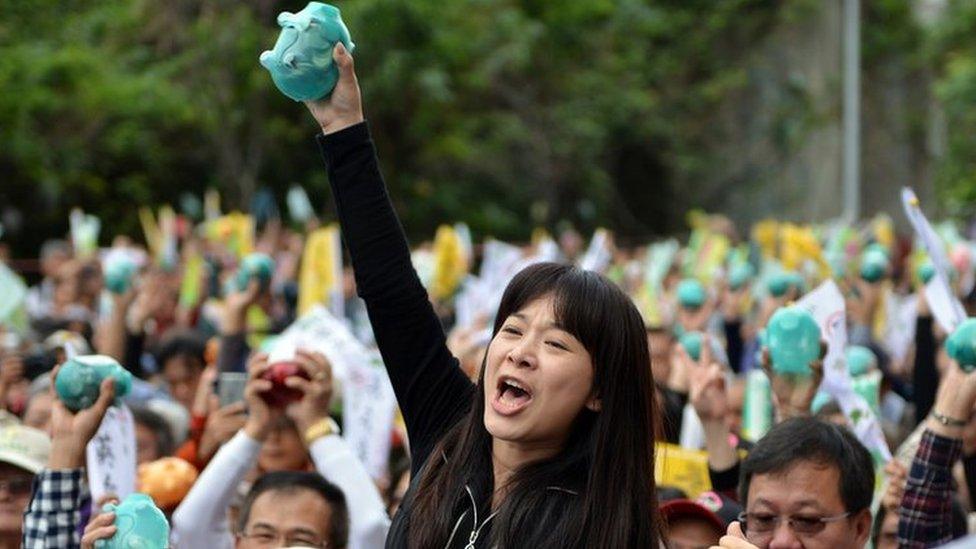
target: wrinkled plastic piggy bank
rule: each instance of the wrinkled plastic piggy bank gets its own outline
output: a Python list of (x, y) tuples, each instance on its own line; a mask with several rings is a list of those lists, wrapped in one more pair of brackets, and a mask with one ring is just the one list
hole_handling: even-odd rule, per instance
[(765, 343), (768, 348), (774, 371), (779, 373), (800, 374), (810, 374), (809, 364), (819, 358), (821, 333), (820, 328), (811, 314), (802, 308), (795, 306), (778, 308), (769, 321), (765, 333)]
[(946, 350), (949, 356), (956, 361), (963, 370), (968, 372), (976, 369), (976, 318), (966, 318), (953, 332), (946, 340), (945, 345)]
[(681, 306), (687, 308), (696, 309), (704, 304), (706, 297), (706, 292), (704, 287), (698, 280), (692, 279), (684, 279), (678, 284), (677, 291), (677, 299)]
[(269, 71), (276, 86), (283, 94), (296, 101), (314, 101), (330, 95), (338, 80), (339, 74), (332, 57), (335, 44), (341, 42), (350, 53), (355, 49), (349, 33), (341, 18), (339, 8), (319, 2), (311, 2), (299, 13), (282, 12), (276, 19), (282, 30), (272, 50), (262, 52), (259, 62)]
[(131, 389), (132, 381), (132, 374), (126, 370), (113, 358), (102, 355), (86, 355), (72, 358), (66, 361), (59, 370), (55, 382), (55, 388), (59, 398), (69, 410), (76, 411), (90, 407), (97, 401), (102, 380), (110, 376), (115, 379), (115, 400), (118, 405), (122, 397), (128, 394)]
[(262, 287), (267, 287), (270, 283), (274, 272), (275, 266), (274, 260), (265, 254), (258, 253), (254, 253), (245, 257), (242, 261), (235, 275), (234, 284), (237, 291), (245, 291), (250, 281), (255, 279), (259, 281)]
[(140, 493), (133, 493), (124, 499), (119, 505), (109, 504), (103, 507), (103, 512), (115, 512), (115, 519), (116, 533), (109, 539), (96, 541), (95, 545), (96, 549), (166, 549), (169, 545), (169, 525), (163, 512), (155, 506), (152, 500), (148, 495)]

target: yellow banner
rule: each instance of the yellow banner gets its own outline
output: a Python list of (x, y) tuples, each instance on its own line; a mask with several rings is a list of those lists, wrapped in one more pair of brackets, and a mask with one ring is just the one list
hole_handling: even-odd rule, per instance
[(663, 486), (674, 487), (680, 489), (687, 494), (688, 498), (694, 499), (700, 494), (711, 489), (707, 460), (707, 453), (703, 451), (687, 449), (677, 445), (658, 442), (655, 446), (655, 475), (656, 483), (659, 487)]
[(336, 262), (341, 260), (340, 240), (338, 234), (338, 227), (335, 223), (327, 227), (318, 229), (308, 235), (302, 259), (299, 277), (299, 290), (298, 313), (300, 317), (317, 304), (329, 305), (332, 294), (337, 291), (341, 291), (341, 269), (336, 269)]

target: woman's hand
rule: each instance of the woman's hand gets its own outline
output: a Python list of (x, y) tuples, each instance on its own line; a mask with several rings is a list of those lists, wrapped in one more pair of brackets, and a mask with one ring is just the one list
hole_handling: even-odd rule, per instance
[(323, 133), (327, 135), (357, 124), (364, 120), (360, 90), (354, 68), (353, 58), (340, 41), (333, 50), (333, 59), (339, 71), (339, 79), (331, 95), (318, 101), (305, 101), (306, 105), (321, 128)]

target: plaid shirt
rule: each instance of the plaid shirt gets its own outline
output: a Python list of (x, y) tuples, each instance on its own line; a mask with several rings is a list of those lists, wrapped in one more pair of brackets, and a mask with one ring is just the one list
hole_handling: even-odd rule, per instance
[(80, 531), (81, 511), (90, 501), (84, 469), (78, 469), (52, 470), (44, 469), (34, 479), (32, 499), (24, 515), (23, 536), (23, 549), (80, 548)]
[(952, 491), (953, 481), (951, 469), (962, 453), (962, 440), (942, 437), (926, 429), (922, 436), (908, 476), (904, 495), (899, 510), (898, 542), (900, 548), (920, 548), (937, 546), (947, 543), (952, 540), (951, 519)]

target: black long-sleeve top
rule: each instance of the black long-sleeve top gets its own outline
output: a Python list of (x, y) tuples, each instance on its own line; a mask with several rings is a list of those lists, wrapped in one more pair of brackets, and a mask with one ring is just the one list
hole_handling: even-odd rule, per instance
[(915, 353), (912, 377), (916, 424), (920, 423), (925, 420), (934, 404), (939, 381), (939, 376), (936, 366), (937, 345), (933, 330), (933, 316), (919, 316), (916, 321), (915, 342)]
[[(443, 328), (412, 265), (408, 243), (385, 188), (366, 122), (331, 134), (317, 137), (327, 168), (344, 240), (350, 254), (359, 296), (364, 300), (376, 340), (404, 418), (410, 443), (412, 483), (391, 526), (386, 547), (406, 547), (409, 511), (422, 469), (438, 442), (470, 407), (475, 394), (475, 388), (448, 349)], [(461, 514), (457, 527), (462, 533), (454, 542), (467, 543), (467, 532), (477, 528), (471, 518)], [(475, 547), (484, 548), (490, 536), (486, 530)]]
[(350, 254), (359, 295), (365, 302), (379, 349), (387, 369), (406, 425), (411, 447), (412, 472), (415, 477), (435, 444), (471, 405), (474, 387), (448, 349), (442, 326), (412, 265), (408, 243), (385, 188), (366, 123), (362, 123), (330, 135), (320, 135), (318, 139), (326, 164), (344, 240)]

